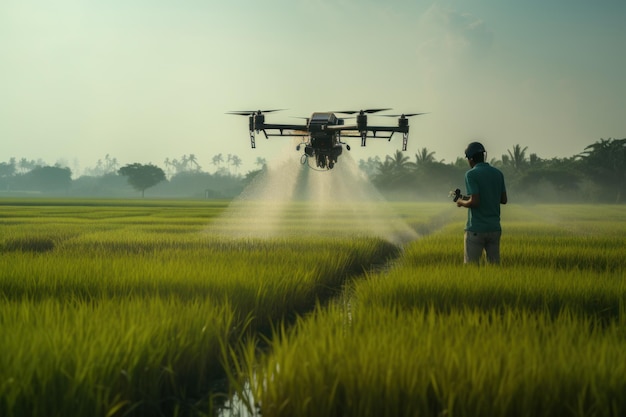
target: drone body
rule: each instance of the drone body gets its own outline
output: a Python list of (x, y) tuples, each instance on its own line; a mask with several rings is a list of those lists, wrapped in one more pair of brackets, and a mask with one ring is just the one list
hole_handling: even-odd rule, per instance
[[(370, 126), (367, 122), (367, 114), (375, 113), (390, 109), (370, 109), (357, 111), (316, 112), (306, 119), (306, 124), (271, 124), (265, 122), (265, 114), (279, 110), (236, 111), (228, 113), (249, 116), (249, 128), (251, 147), (256, 148), (255, 135), (262, 131), (266, 138), (273, 136), (302, 137), (304, 142), (296, 147), (299, 151), (304, 144), (303, 164), (307, 162), (309, 157), (314, 158), (318, 169), (332, 169), (343, 150), (343, 144), (349, 152), (350, 146), (342, 141), (342, 137), (361, 137), (361, 146), (366, 146), (366, 138), (384, 138), (390, 140), (394, 133), (398, 132), (403, 134), (403, 143), (402, 150), (406, 152), (409, 132), (408, 117), (424, 114), (419, 113), (396, 115), (383, 115), (389, 117), (398, 117), (398, 122), (396, 126)], [(338, 118), (336, 114), (356, 114), (356, 124), (346, 125), (344, 118)], [(377, 134), (383, 132), (382, 137)]]

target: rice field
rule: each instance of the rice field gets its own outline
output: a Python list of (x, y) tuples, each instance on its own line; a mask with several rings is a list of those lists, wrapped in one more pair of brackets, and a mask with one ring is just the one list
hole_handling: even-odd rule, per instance
[[(285, 416), (562, 416), (618, 416), (626, 414), (625, 240), (626, 212), (621, 206), (506, 206), (503, 211), (502, 265), (462, 266), (462, 230), (465, 212), (445, 203), (393, 203), (393, 210), (343, 203), (314, 210), (302, 202), (281, 208), (271, 223), (225, 201), (1, 200), (0, 205), (0, 408), (1, 416), (229, 416), (242, 415)], [(393, 239), (380, 230), (386, 225), (403, 239)], [(414, 233), (410, 242), (398, 219)], [(381, 213), (387, 213), (394, 220), (380, 222)]]

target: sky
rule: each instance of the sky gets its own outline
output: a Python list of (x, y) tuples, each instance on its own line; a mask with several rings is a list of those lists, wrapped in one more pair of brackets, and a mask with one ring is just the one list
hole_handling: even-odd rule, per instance
[[(571, 157), (602, 138), (626, 138), (626, 24), (626, 0), (430, 0), (264, 0), (217, 1), (213, 0), (2, 0), (0, 8), (0, 162), (23, 158), (67, 165), (77, 174), (109, 155), (123, 164), (138, 162), (163, 166), (163, 160), (194, 154), (205, 171), (213, 171), (213, 155), (236, 155), (243, 161), (242, 172), (256, 168), (257, 157), (271, 160), (276, 153), (293, 149), (294, 164), (300, 160), (291, 139), (258, 137), (256, 150), (250, 148), (246, 117), (225, 114), (235, 110), (286, 109), (266, 116), (266, 122), (291, 123), (316, 111), (391, 107), (393, 113), (427, 112), (411, 119), (407, 157), (426, 147), (439, 160), (451, 162), (461, 155), (468, 142), (481, 140), (492, 158), (498, 158), (518, 144), (542, 158)], [(369, 140), (365, 149), (353, 138), (352, 159), (391, 155), (401, 148), (401, 134), (390, 140)], [(370, 123), (395, 123), (394, 119), (370, 117)]]

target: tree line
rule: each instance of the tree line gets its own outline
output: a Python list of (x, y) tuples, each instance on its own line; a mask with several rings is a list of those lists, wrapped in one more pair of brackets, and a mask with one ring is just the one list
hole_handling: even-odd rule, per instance
[[(570, 157), (545, 159), (534, 153), (528, 153), (528, 147), (515, 145), (499, 158), (492, 158), (487, 162), (503, 171), (510, 196), (519, 196), (520, 201), (533, 202), (545, 201), (554, 202), (566, 201), (571, 202), (603, 202), (622, 203), (624, 193), (621, 188), (626, 182), (626, 139), (609, 139), (600, 140), (588, 146), (579, 154)], [(359, 161), (361, 169), (366, 172), (374, 184), (388, 196), (396, 198), (438, 199), (454, 188), (464, 188), (464, 174), (469, 168), (467, 161), (460, 157), (450, 164), (435, 159), (435, 153), (423, 147), (412, 158), (399, 151), (382, 159), (377, 157)]]
[[(216, 154), (211, 160), (215, 171), (210, 173), (203, 170), (194, 153), (177, 158), (166, 158), (162, 168), (152, 164), (131, 163), (121, 167), (116, 158), (107, 155), (74, 180), (71, 169), (60, 164), (47, 165), (42, 161), (12, 158), (6, 162), (0, 162), (0, 192), (5, 195), (13, 193), (31, 193), (86, 196), (123, 197), (144, 196), (147, 189), (153, 196), (195, 198), (231, 198), (237, 196), (251, 179), (265, 168), (266, 160), (262, 158), (255, 160), (258, 168), (243, 175), (237, 172), (243, 161), (235, 155)], [(626, 182), (626, 139), (601, 139), (585, 148), (583, 152), (572, 157), (544, 159), (519, 144), (515, 145), (499, 158), (490, 158), (489, 163), (504, 171), (509, 194), (520, 201), (535, 202), (544, 201), (555, 202), (566, 201), (623, 203), (623, 192), (621, 188)], [(440, 200), (447, 197), (449, 190), (464, 187), (464, 174), (469, 168), (466, 160), (461, 157), (450, 163), (435, 159), (435, 151), (423, 147), (412, 157), (405, 152), (398, 151), (383, 158), (377, 157), (359, 161), (359, 166), (383, 194), (392, 199)]]
[[(220, 153), (213, 157), (214, 172), (210, 173), (203, 170), (194, 154), (185, 155), (175, 158), (166, 158), (162, 168), (151, 163), (147, 164), (133, 163), (122, 166), (115, 157), (107, 154), (92, 167), (87, 167), (79, 177), (73, 178), (72, 170), (60, 163), (49, 165), (43, 161), (12, 158), (5, 162), (0, 162), (0, 195), (37, 195), (37, 194), (70, 196), (123, 197), (143, 196), (149, 188), (153, 196), (196, 198), (232, 198), (242, 191), (248, 179), (247, 175), (241, 175), (237, 172), (243, 161), (238, 156), (230, 154), (225, 157)], [(256, 164), (262, 168), (265, 164), (265, 159), (257, 158)]]

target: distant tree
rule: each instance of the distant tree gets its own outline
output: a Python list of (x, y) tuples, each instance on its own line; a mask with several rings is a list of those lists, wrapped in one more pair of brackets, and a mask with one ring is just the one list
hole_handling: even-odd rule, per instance
[(229, 155), (230, 164), (235, 168), (234, 170), (236, 174), (239, 168), (242, 164), (242, 160), (236, 155)]
[(213, 156), (212, 160), (212, 164), (218, 168), (219, 170), (219, 168), (223, 162), (223, 157), (222, 153), (220, 153), (218, 154)]
[(181, 173), (188, 172), (201, 172), (201, 167), (197, 161), (197, 157), (193, 154), (188, 155), (184, 154), (186, 155), (182, 155), (180, 159), (174, 158), (173, 159), (167, 158), (165, 159), (164, 163), (166, 167), (168, 175), (170, 176)]
[[(496, 158), (492, 158), (489, 160), (489, 164), (493, 166), (498, 168), (502, 168), (504, 164), (503, 161)], [(462, 160), (465, 166), (468, 166), (467, 160), (462, 158), (457, 158)], [(504, 154), (503, 157), (504, 159)]]
[(126, 179), (115, 172), (100, 176), (84, 175), (72, 181), (72, 195), (105, 197), (122, 196), (128, 196), (128, 188)]
[(264, 172), (264, 168), (260, 168), (262, 169), (252, 170), (254, 171), (248, 171), (245, 175), (243, 179), (243, 183), (247, 185), (251, 183), (257, 176)]
[(370, 157), (366, 160), (359, 160), (359, 168), (366, 173), (369, 178), (374, 178), (378, 173), (378, 167), (382, 164), (379, 156), (374, 157)]
[(530, 167), (536, 167), (541, 165), (543, 161), (536, 153), (531, 153), (529, 157), (529, 163)]
[(143, 199), (145, 194), (145, 190), (158, 184), (166, 179), (164, 171), (160, 168), (151, 164), (144, 165), (137, 163), (129, 164), (123, 167), (118, 170), (119, 175), (127, 177), (129, 184), (138, 191), (141, 191)]
[(387, 158), (377, 166), (377, 175), (376, 179), (380, 182), (384, 182), (385, 179), (393, 176), (394, 171), (395, 167), (391, 159), (388, 155)]
[(72, 175), (71, 169), (66, 167), (50, 166), (37, 166), (24, 175), (20, 179), (20, 186), (25, 189), (35, 190), (43, 192), (66, 191), (70, 188), (72, 181), (71, 177)]
[(605, 190), (607, 195), (612, 195), (615, 202), (620, 203), (622, 197), (624, 184), (626, 183), (626, 138), (622, 139), (610, 139), (603, 139), (591, 145), (587, 146), (583, 152), (578, 155), (584, 171), (592, 181)]
[(104, 174), (114, 173), (118, 169), (119, 165), (117, 158), (113, 157), (106, 153), (105, 157)]
[(11, 158), (8, 162), (1, 162), (0, 165), (0, 177), (10, 177), (15, 175), (16, 171), (16, 162), (15, 158)]
[(188, 162), (189, 164), (194, 166), (193, 170), (199, 172), (201, 169), (201, 167), (197, 161), (197, 156), (196, 158), (195, 154), (190, 154), (188, 158)]
[(85, 174), (92, 176), (102, 176), (113, 173), (116, 173), (119, 166), (119, 164), (116, 158), (109, 155), (111, 154), (106, 154), (104, 159), (98, 159), (95, 167), (85, 169)]
[(8, 162), (4, 162), (0, 163), (0, 189), (10, 190), (12, 181), (16, 173), (16, 162), (15, 158), (11, 158)]
[(170, 165), (173, 169), (175, 174), (176, 173), (182, 172), (183, 168), (182, 170), (183, 164), (176, 158), (174, 158), (170, 160)]
[(430, 151), (425, 147), (415, 154), (415, 162), (416, 166), (418, 166), (430, 163), (435, 162), (435, 158), (434, 157), (435, 152)]
[(28, 171), (30, 167), (29, 161), (25, 158), (21, 158), (18, 164), (18, 166), (21, 172), (23, 173)]
[(34, 160), (29, 160), (25, 158), (21, 158), (17, 165), (20, 170), (20, 172), (25, 173), (39, 166), (39, 167), (44, 166), (46, 165), (44, 161), (40, 159), (36, 161)]
[(458, 168), (470, 169), (469, 168), (468, 159), (461, 157), (457, 157), (456, 160), (451, 164)]
[(415, 154), (415, 162), (408, 162), (407, 166), (418, 175), (422, 175), (426, 173), (431, 170), (432, 166), (436, 163), (434, 156), (435, 152), (431, 152), (425, 147)]
[(174, 171), (173, 169), (174, 167), (169, 157), (166, 157), (165, 161), (164, 159), (164, 164), (167, 172), (167, 176), (171, 176), (172, 175)]
[(397, 150), (393, 156), (387, 156), (385, 160), (390, 162), (393, 168), (393, 171), (398, 175), (403, 174), (407, 172), (410, 166), (410, 157), (406, 156), (401, 150)]
[(380, 187), (397, 189), (399, 187), (410, 182), (412, 173), (411, 166), (410, 157), (406, 156), (402, 151), (397, 150), (393, 156), (387, 155), (384, 162), (378, 165), (377, 169), (378, 173), (374, 179), (375, 184)]
[[(542, 168), (540, 169), (531, 169), (521, 175), (519, 182), (520, 186), (527, 194), (532, 196), (542, 191), (545, 193), (545, 185), (550, 185), (550, 190), (554, 190), (554, 195), (540, 195), (544, 199), (559, 201), (564, 201), (565, 198), (570, 199), (578, 190), (580, 179), (580, 175), (574, 171), (551, 168)], [(562, 195), (556, 193), (558, 192), (564, 193)]]
[(261, 157), (257, 157), (255, 163), (260, 169), (265, 168), (267, 164), (267, 160), (266, 159)]
[(232, 175), (231, 174), (229, 170), (225, 167), (220, 167), (216, 170), (215, 175), (223, 177), (227, 177)]
[(470, 167), (464, 159), (465, 166), (458, 166), (454, 164), (447, 164), (436, 161), (428, 163), (419, 173), (415, 186), (423, 196), (430, 196), (440, 198), (447, 196), (448, 192), (457, 188), (463, 188), (464, 184), (464, 174)]
[(519, 144), (515, 144), (512, 150), (507, 150), (508, 156), (503, 154), (502, 160), (505, 165), (509, 165), (517, 171), (523, 171), (526, 167), (528, 162), (526, 156), (527, 147), (522, 148)]
[(227, 156), (227, 160), (226, 162), (228, 166), (232, 165), (233, 154), (232, 156), (232, 154), (228, 154)]

